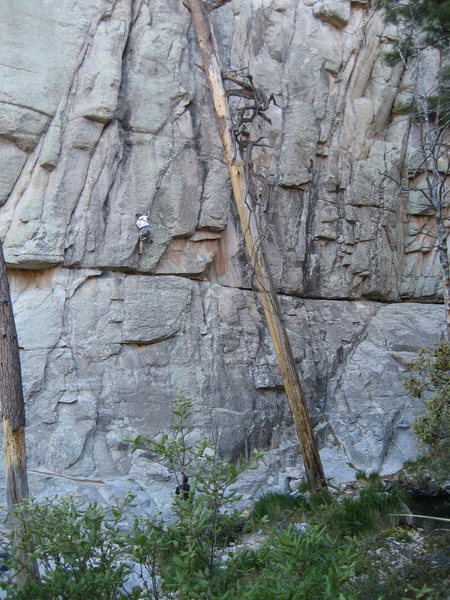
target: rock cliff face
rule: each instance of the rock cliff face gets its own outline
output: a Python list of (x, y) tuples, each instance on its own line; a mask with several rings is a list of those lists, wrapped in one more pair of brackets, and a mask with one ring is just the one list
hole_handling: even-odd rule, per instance
[[(220, 450), (232, 457), (257, 449), (269, 449), (258, 470), (242, 481), (242, 489), (253, 496), (262, 485), (280, 484), (283, 472), (300, 464), (295, 436), (268, 334), (255, 294), (236, 216), (230, 204), (230, 187), (189, 14), (181, 0), (23, 0), (19, 3), (1, 0), (0, 181), (0, 232), (11, 279), (27, 400), (30, 483), (35, 493), (77, 489), (93, 498), (110, 500), (132, 489), (148, 508), (165, 506), (175, 485), (169, 472), (145, 456), (129, 455), (125, 440), (138, 434), (154, 435), (168, 428), (171, 402), (180, 390), (195, 401), (196, 432), (216, 434)], [(382, 58), (396, 34), (364, 0), (234, 0), (210, 14), (224, 72), (246, 69), (260, 90), (277, 98), (266, 113), (273, 123), (257, 118), (251, 125), (252, 139), (264, 138), (252, 155), (266, 246), (298, 367), (303, 378), (327, 476), (343, 481), (354, 476), (355, 468), (392, 472), (418, 451), (410, 427), (421, 406), (403, 392), (402, 376), (416, 349), (432, 345), (442, 333), (443, 316), (437, 255), (421, 238), (431, 214), (413, 194), (399, 194), (397, 183), (414, 159), (414, 133), (406, 117), (395, 110), (408, 88), (401, 67), (388, 68)], [(148, 211), (155, 241), (138, 256), (134, 214)]]

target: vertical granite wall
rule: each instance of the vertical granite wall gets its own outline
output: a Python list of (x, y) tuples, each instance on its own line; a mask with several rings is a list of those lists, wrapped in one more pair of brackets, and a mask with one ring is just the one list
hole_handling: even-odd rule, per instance
[[(242, 480), (242, 491), (253, 496), (261, 486), (280, 484), (286, 471), (300, 465), (295, 435), (266, 327), (252, 287), (253, 282), (231, 198), (227, 174), (188, 10), (180, 0), (22, 0), (19, 4), (1, 0), (0, 109), (0, 233), (11, 278), (27, 401), (30, 480), (34, 492), (50, 494), (73, 489), (106, 501), (132, 490), (149, 509), (166, 505), (174, 484), (170, 472), (144, 455), (129, 455), (125, 440), (140, 433), (153, 436), (167, 429), (172, 399), (181, 391), (194, 401), (195, 434), (214, 433), (221, 451), (232, 457), (257, 449), (268, 449), (259, 469)], [(395, 182), (409, 175), (416, 155), (415, 130), (398, 108), (408, 93), (408, 80), (400, 66), (389, 68), (382, 58), (397, 34), (365, 0), (234, 0), (211, 13), (223, 71), (251, 73), (257, 87), (278, 100), (265, 113), (272, 123), (258, 118), (250, 125), (252, 139), (264, 138), (251, 154), (264, 237), (298, 367), (301, 372), (327, 475), (339, 481), (353, 478), (356, 468), (393, 472), (418, 452), (410, 427), (422, 404), (405, 394), (402, 384), (405, 368), (418, 348), (431, 346), (443, 333), (443, 312), (438, 258), (423, 236), (433, 219), (429, 209), (413, 194), (401, 194)], [(155, 241), (138, 256), (134, 214), (148, 211)], [(437, 67), (434, 53), (429, 53), (430, 74)], [(243, 99), (232, 98), (235, 112), (242, 108)]]

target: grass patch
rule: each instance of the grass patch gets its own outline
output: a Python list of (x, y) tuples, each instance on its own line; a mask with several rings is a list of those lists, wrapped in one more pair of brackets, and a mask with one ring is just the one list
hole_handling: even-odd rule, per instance
[(259, 527), (263, 524), (277, 524), (281, 526), (286, 526), (290, 523), (302, 521), (310, 521), (319, 525), (324, 525), (334, 534), (343, 536), (350, 535), (359, 535), (373, 531), (382, 526), (396, 522), (395, 518), (389, 517), (390, 513), (399, 512), (405, 501), (405, 494), (399, 490), (388, 490), (378, 485), (378, 478), (367, 479), (366, 486), (361, 490), (358, 497), (339, 500), (326, 494), (305, 495), (296, 497), (276, 492), (268, 493), (260, 497), (254, 506), (250, 518), (253, 528)]
[(306, 500), (304, 496), (292, 496), (276, 492), (268, 492), (260, 497), (253, 506), (250, 518), (250, 524), (254, 530), (265, 524), (272, 524), (277, 523), (283, 526), (291, 522), (302, 520), (306, 512), (310, 512), (311, 508), (310, 503)]
[(396, 518), (390, 516), (392, 512), (397, 512), (404, 506), (405, 494), (399, 490), (388, 490), (380, 486), (368, 484), (370, 485), (362, 489), (357, 497), (347, 497), (334, 499), (327, 504), (323, 503), (312, 504), (313, 511), (312, 520), (326, 524), (335, 534), (343, 536), (349, 535), (356, 536), (368, 533), (397, 522)]
[(358, 498), (345, 498), (341, 501), (335, 503), (331, 506), (327, 520), (331, 530), (341, 535), (354, 535), (358, 536), (368, 534), (388, 525), (392, 525), (399, 520), (395, 517), (391, 517), (391, 513), (399, 512), (404, 503), (405, 495), (400, 490), (388, 490), (378, 487), (371, 487), (361, 490)]

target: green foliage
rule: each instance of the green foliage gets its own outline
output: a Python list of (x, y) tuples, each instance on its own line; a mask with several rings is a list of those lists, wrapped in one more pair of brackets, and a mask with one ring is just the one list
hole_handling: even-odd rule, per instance
[(311, 521), (325, 525), (334, 535), (343, 536), (357, 536), (366, 535), (379, 529), (392, 521), (391, 513), (399, 512), (404, 503), (405, 495), (399, 490), (394, 489), (390, 490), (383, 487), (380, 483), (378, 474), (374, 473), (367, 476), (361, 472), (358, 479), (364, 484), (357, 496), (338, 499), (334, 498), (326, 503), (324, 498), (311, 497), (311, 506), (312, 512), (310, 516)]
[[(385, 9), (385, 17), (387, 21), (399, 25), (400, 37), (394, 44), (392, 49), (384, 54), (385, 62), (392, 67), (401, 62), (410, 67), (410, 71), (414, 72), (413, 64), (426, 47), (430, 45), (440, 49), (444, 54), (448, 52), (450, 44), (450, 0), (416, 0), (409, 2), (402, 0), (380, 0), (378, 6)], [(448, 67), (444, 66), (440, 72), (434, 89), (428, 90), (413, 101), (408, 102), (396, 107), (397, 112), (414, 115), (421, 120), (426, 115), (441, 125), (447, 125), (450, 119), (450, 80)], [(415, 77), (420, 77), (419, 71)]]
[[(212, 440), (193, 440), (193, 429), (190, 425), (192, 403), (181, 398), (176, 401), (170, 431), (157, 441), (140, 436), (132, 441), (132, 451), (144, 450), (172, 468), (180, 484), (180, 474), (188, 473), (192, 479), (190, 494), (186, 500), (182, 495), (174, 497), (173, 518), (169, 524), (153, 517), (137, 518), (128, 532), (124, 533), (123, 512), (125, 505), (107, 511), (94, 504), (82, 507), (69, 498), (58, 502), (49, 501), (39, 504), (35, 501), (23, 506), (17, 516), (24, 523), (27, 534), (25, 544), (35, 550), (34, 555), (41, 566), (41, 581), (30, 582), (19, 590), (12, 588), (9, 581), (8, 598), (12, 600), (39, 599), (78, 600), (89, 598), (115, 600), (127, 597), (157, 599), (176, 596), (180, 600), (209, 600), (222, 589), (224, 577), (219, 568), (221, 561), (221, 549), (243, 530), (245, 523), (239, 516), (226, 514), (227, 508), (240, 498), (232, 488), (241, 472), (253, 467), (251, 461), (241, 458), (234, 464), (217, 456)], [(13, 576), (23, 568), (19, 557), (10, 546), (4, 549), (12, 554), (8, 564)], [(124, 585), (132, 570), (142, 583), (131, 592), (125, 592)]]
[(375, 472), (375, 471), (368, 474), (364, 471), (360, 470), (356, 472), (356, 480), (361, 481), (369, 482), (373, 484), (377, 484), (380, 483), (381, 478), (379, 474), (380, 473)]
[(350, 600), (353, 596), (341, 594), (341, 588), (354, 576), (354, 563), (357, 553), (357, 546), (350, 538), (343, 541), (332, 537), (326, 532), (324, 527), (311, 526), (305, 535), (298, 535), (291, 526), (282, 532), (275, 534), (257, 556), (253, 555), (252, 569), (247, 568), (244, 576), (230, 583), (228, 591), (221, 600), (284, 600)]
[(135, 595), (139, 598), (150, 598), (156, 600), (160, 597), (160, 586), (158, 576), (158, 566), (161, 555), (169, 543), (163, 521), (157, 518), (143, 517), (135, 520), (127, 538), (127, 544), (126, 549), (128, 557), (136, 563), (135, 570), (139, 576), (142, 588), (138, 587), (134, 589)]
[(140, 436), (132, 441), (132, 451), (142, 450), (154, 454), (156, 459), (168, 465), (176, 475), (179, 484), (181, 474), (189, 475), (193, 481), (189, 499), (185, 500), (180, 496), (174, 499), (175, 522), (157, 534), (158, 545), (147, 564), (155, 565), (163, 582), (162, 586), (165, 593), (175, 593), (180, 600), (197, 599), (210, 599), (221, 585), (219, 569), (221, 558), (221, 550), (229, 541), (232, 530), (244, 527), (234, 515), (232, 520), (224, 516), (224, 510), (241, 498), (232, 488), (241, 473), (253, 467), (253, 461), (241, 458), (234, 464), (217, 456), (213, 441), (209, 439), (192, 441), (194, 429), (189, 425), (193, 403), (180, 396), (175, 403), (170, 431), (157, 441)]
[(449, 350), (450, 344), (442, 341), (433, 352), (422, 352), (419, 359), (413, 363), (411, 370), (415, 373), (407, 378), (405, 386), (409, 393), (417, 397), (426, 396), (424, 412), (413, 425), (414, 430), (420, 442), (427, 449), (426, 453), (415, 461), (405, 464), (403, 472), (399, 477), (400, 482), (406, 487), (424, 490), (431, 496), (439, 494), (444, 483), (448, 482), (450, 458), (450, 435)]
[(450, 440), (442, 440), (438, 448), (430, 451), (413, 462), (406, 463), (403, 471), (399, 476), (399, 480), (405, 487), (425, 490), (430, 495), (436, 495), (441, 491), (442, 485), (448, 481), (450, 458)]
[(242, 536), (245, 532), (249, 530), (248, 521), (237, 511), (235, 511), (230, 514), (228, 513), (218, 515), (218, 530), (217, 541), (220, 547), (223, 547), (233, 543)]
[(411, 36), (407, 35), (395, 43), (392, 49), (384, 53), (384, 61), (388, 66), (393, 67), (400, 62), (406, 63), (414, 54), (414, 48)]
[(406, 2), (403, 0), (379, 0), (378, 7), (385, 9), (387, 21), (407, 27), (415, 26), (420, 27), (423, 33), (423, 43), (443, 48), (448, 48), (450, 40), (450, 0), (414, 0), (410, 2)]
[(403, 494), (397, 490), (387, 490), (377, 486), (371, 486), (360, 491), (359, 497), (355, 498), (346, 498), (341, 502), (337, 503), (330, 512), (329, 519), (329, 525), (331, 529), (345, 535), (359, 535), (374, 531), (379, 528), (381, 523), (385, 524), (391, 520), (389, 516), (391, 513), (398, 512), (403, 504), (404, 498)]
[[(99, 600), (118, 600), (125, 597), (120, 590), (130, 570), (129, 564), (121, 560), (126, 542), (120, 530), (124, 507), (128, 502), (109, 510), (104, 509), (93, 503), (86, 506), (80, 506), (70, 497), (58, 502), (51, 500), (41, 503), (31, 500), (23, 504), (17, 516), (25, 525), (25, 535), (24, 542), (28, 548), (33, 548), (33, 556), (39, 563), (41, 574), (41, 581), (30, 580), (20, 589), (16, 589), (9, 581), (2, 587), (8, 590), (8, 600), (53, 600), (85, 600), (90, 597)], [(20, 555), (14, 547), (10, 545), (1, 550), (10, 554), (8, 564), (13, 574), (21, 571), (25, 568), (20, 561)]]
[[(447, 566), (439, 569), (434, 566), (434, 556), (426, 553), (422, 556), (414, 555), (414, 543), (409, 550), (408, 543), (400, 544), (395, 541), (389, 542), (395, 546), (403, 548), (404, 558), (400, 564), (398, 560), (394, 560), (388, 543), (380, 536), (372, 539), (367, 543), (360, 545), (360, 552), (355, 565), (356, 577), (348, 584), (344, 584), (343, 592), (350, 590), (358, 600), (415, 600), (419, 598), (426, 598), (426, 600), (448, 600), (448, 586), (450, 582), (448, 574), (448, 561), (442, 560)], [(443, 549), (448, 557), (448, 536), (447, 544)], [(384, 564), (380, 564), (380, 556), (385, 560)]]
[(430, 447), (434, 452), (444, 451), (448, 447), (450, 439), (450, 342), (442, 341), (431, 351), (421, 351), (419, 357), (410, 367), (412, 374), (407, 379), (405, 385), (407, 391), (416, 397), (420, 398), (424, 395), (428, 396), (425, 403), (425, 413), (414, 423), (414, 430), (420, 442), (424, 445)]
[[(174, 497), (173, 516), (168, 523), (156, 517), (139, 517), (128, 528), (124, 527), (124, 504), (108, 511), (94, 504), (78, 505), (71, 499), (38, 503), (32, 500), (18, 516), (26, 524), (27, 536), (25, 543), (34, 548), (43, 576), (41, 582), (30, 582), (19, 591), (9, 582), (3, 586), (9, 600), (73, 600), (91, 598), (102, 600), (121, 600), (125, 598), (156, 600), (175, 598), (182, 600), (370, 600), (411, 599), (425, 597), (440, 600), (447, 585), (437, 586), (426, 567), (414, 564), (402, 580), (395, 573), (382, 583), (378, 582), (376, 570), (371, 570), (371, 555), (366, 548), (370, 532), (378, 532), (389, 523), (395, 540), (400, 540), (399, 534), (390, 525), (389, 514), (401, 511), (403, 496), (398, 492), (385, 489), (376, 473), (358, 473), (360, 491), (357, 497), (336, 498), (326, 494), (305, 495), (297, 497), (273, 493), (266, 494), (257, 501), (249, 519), (226, 511), (238, 497), (232, 489), (238, 475), (252, 464), (243, 458), (234, 465), (218, 457), (210, 440), (195, 442), (193, 429), (189, 427), (191, 403), (181, 399), (176, 404), (170, 433), (156, 441), (140, 437), (133, 441), (133, 451), (142, 449), (180, 473), (188, 472), (193, 486), (189, 498)], [(269, 521), (277, 528), (256, 550), (224, 549), (251, 524), (260, 525)], [(14, 575), (22, 566), (10, 546), (5, 549), (13, 554), (8, 562)], [(129, 577), (132, 571), (139, 585), (129, 591)], [(300, 520), (308, 522), (302, 535), (294, 524)], [(402, 530), (401, 540), (408, 543), (408, 535)]]
[[(401, 568), (395, 568), (387, 572), (382, 585), (375, 575), (372, 585), (371, 590), (378, 592), (380, 600), (416, 600), (420, 599), (433, 600), (448, 600), (448, 591), (450, 582), (449, 565), (449, 541), (448, 532), (440, 535), (428, 536), (424, 545), (423, 554), (413, 554), (410, 561)], [(372, 598), (362, 592), (361, 597), (366, 598)], [(430, 547), (430, 543), (438, 547), (435, 548)]]
[(348, 497), (338, 500), (329, 495), (317, 494), (295, 497), (278, 493), (268, 493), (260, 497), (255, 504), (252, 511), (250, 520), (254, 526), (265, 522), (285, 525), (289, 523), (307, 520), (326, 527), (334, 534), (340, 536), (359, 535), (374, 531), (381, 525), (392, 520), (388, 515), (399, 511), (403, 505), (405, 498), (404, 494), (399, 490), (386, 490), (380, 483), (380, 477), (376, 472), (368, 475), (362, 472), (358, 472), (358, 479), (365, 484), (356, 497)]
[(253, 506), (250, 519), (252, 524), (256, 527), (263, 523), (282, 523), (291, 521), (295, 519), (299, 519), (301, 514), (310, 507), (302, 496), (297, 497), (277, 492), (269, 492), (260, 496)]

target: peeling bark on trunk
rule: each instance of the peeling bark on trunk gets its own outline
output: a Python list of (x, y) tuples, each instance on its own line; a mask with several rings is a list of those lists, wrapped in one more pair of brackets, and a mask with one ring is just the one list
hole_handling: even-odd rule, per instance
[(12, 510), (15, 504), (24, 500), (28, 494), (28, 488), (26, 470), (25, 431), (25, 413), (19, 352), (14, 318), (11, 303), (9, 285), (3, 255), (3, 251), (0, 244), (0, 395), (3, 417), (4, 452), (7, 489), (8, 509)]
[(19, 351), (16, 330), (11, 302), (9, 284), (5, 267), (2, 246), (0, 241), (0, 398), (3, 416), (3, 433), (4, 461), (8, 515), (8, 519), (13, 531), (14, 542), (22, 558), (22, 563), (25, 567), (25, 571), (18, 576), (17, 581), (19, 587), (28, 576), (38, 577), (38, 571), (36, 563), (28, 559), (28, 554), (23, 542), (24, 534), (23, 524), (14, 518), (14, 512), (18, 504), (25, 500), (28, 495), (27, 465), (25, 439), (25, 413)]
[(233, 194), (239, 215), (246, 245), (255, 274), (260, 298), (265, 314), (282, 378), (293, 416), (298, 438), (303, 452), (303, 457), (309, 488), (313, 491), (326, 488), (325, 476), (310, 422), (305, 400), (278, 301), (267, 260), (261, 244), (261, 237), (254, 210), (249, 205), (251, 201), (245, 167), (238, 151), (233, 134), (231, 118), (227, 99), (223, 85), (221, 73), (216, 54), (206, 8), (201, 0), (187, 0), (203, 62), (205, 73), (210, 89), (215, 110), (217, 123), (232, 186)]
[(26, 465), (25, 434), (25, 427), (21, 426), (15, 431), (13, 431), (8, 420), (3, 418), (4, 459), (8, 509), (13, 510), (16, 505), (26, 499), (28, 495), (28, 486)]

